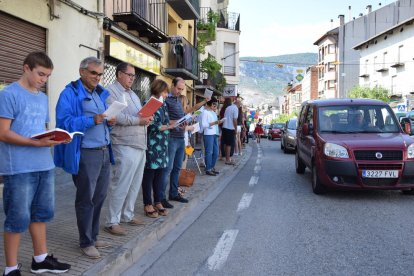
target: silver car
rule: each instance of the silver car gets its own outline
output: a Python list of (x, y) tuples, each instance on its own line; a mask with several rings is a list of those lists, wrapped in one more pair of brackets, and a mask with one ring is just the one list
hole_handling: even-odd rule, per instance
[(297, 118), (295, 117), (286, 122), (286, 123), (282, 131), (281, 140), (281, 149), (285, 152), (283, 153), (287, 153), (290, 151), (296, 151), (296, 134), (297, 122)]

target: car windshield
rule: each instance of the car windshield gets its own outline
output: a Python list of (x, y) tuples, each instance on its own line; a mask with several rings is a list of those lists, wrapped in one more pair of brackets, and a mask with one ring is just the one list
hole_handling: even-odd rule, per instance
[(284, 125), (283, 123), (275, 123), (277, 124), (273, 124), (272, 127), (274, 129), (281, 129), (285, 126)]
[(319, 107), (318, 112), (318, 129), (320, 132), (341, 133), (396, 133), (400, 132), (399, 124), (395, 119), (393, 112), (389, 106), (365, 105), (356, 106), (355, 104), (350, 106), (339, 106)]
[(288, 121), (288, 129), (296, 129), (297, 125), (296, 122), (297, 124), (297, 119), (292, 119)]

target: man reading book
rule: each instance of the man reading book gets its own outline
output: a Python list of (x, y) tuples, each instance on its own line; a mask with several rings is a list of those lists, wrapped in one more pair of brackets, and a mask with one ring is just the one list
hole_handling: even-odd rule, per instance
[(135, 78), (135, 68), (130, 64), (123, 62), (116, 67), (116, 81), (107, 87), (110, 94), (106, 102), (110, 105), (115, 101), (120, 101), (125, 98), (128, 106), (116, 117), (117, 121), (112, 130), (111, 137), (114, 153), (116, 160), (115, 164), (112, 168), (108, 197), (108, 204), (109, 208), (107, 217), (105, 230), (111, 234), (116, 235), (126, 235), (126, 230), (120, 225), (121, 221), (134, 226), (142, 224), (134, 215), (134, 207), (141, 185), (146, 159), (147, 140), (146, 127), (153, 119), (153, 117), (141, 117), (138, 115), (142, 106), (139, 98), (131, 88)]
[(23, 73), (19, 80), (7, 86), (4, 90), (0, 91), (0, 157), (0, 174), (4, 179), (3, 202), (6, 218), (4, 224), (4, 247), (6, 262), (4, 275), (21, 275), (17, 260), (21, 233), (29, 229), (33, 244), (34, 256), (32, 260), (31, 272), (36, 273), (50, 272), (57, 273), (65, 272), (71, 268), (69, 264), (61, 263), (47, 253), (46, 238), (46, 222), (51, 221), (54, 215), (54, 165), (50, 150), (51, 147), (68, 141), (54, 141), (52, 136), (42, 138), (37, 140), (29, 138), (32, 135), (44, 131), (49, 116), (48, 111), (48, 97), (40, 90), (44, 85), (53, 71), (53, 64), (49, 57), (43, 52), (33, 52), (26, 57), (23, 63)]
[(77, 131), (83, 132), (84, 136), (76, 135), (71, 144), (60, 145), (55, 148), (55, 162), (57, 166), (61, 167), (72, 176), (76, 189), (75, 209), (79, 234), (79, 241), (81, 252), (89, 258), (100, 258), (99, 248), (105, 248), (111, 245), (107, 241), (98, 240), (100, 214), (108, 189), (110, 173), (110, 162), (114, 162), (111, 148), (110, 127), (116, 123), (116, 118), (107, 120), (104, 113), (107, 108), (106, 100), (110, 93), (99, 84), (104, 69), (102, 61), (95, 57), (88, 57), (81, 61), (79, 68), (80, 78), (68, 84), (61, 93), (56, 108), (56, 127), (72, 132)]

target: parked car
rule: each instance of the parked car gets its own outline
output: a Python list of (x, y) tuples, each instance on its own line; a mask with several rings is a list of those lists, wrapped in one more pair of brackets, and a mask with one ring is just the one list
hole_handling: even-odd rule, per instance
[(263, 125), (263, 135), (262, 133), (261, 137), (267, 138), (269, 134), (270, 125)]
[(297, 136), (297, 148), (295, 158), (296, 173), (304, 174), (306, 168), (310, 169), (312, 173), (311, 179), (313, 192), (317, 194), (321, 194), (327, 191), (327, 187), (336, 188), (359, 189), (396, 189), (401, 190), (405, 193), (413, 193), (414, 185), (414, 141), (407, 133), (408, 129), (403, 129), (392, 109), (385, 103), (379, 100), (363, 99), (334, 99), (309, 101), (303, 103), (301, 109), (298, 121)]
[(285, 152), (283, 153), (287, 153), (290, 151), (295, 151), (296, 149), (296, 134), (297, 122), (297, 118), (291, 118), (291, 119), (287, 121), (282, 131), (281, 140), (281, 149)]
[(284, 123), (274, 123), (273, 125), (272, 123), (269, 129), (269, 133), (268, 138), (270, 140), (278, 139), (281, 138), (282, 130), (284, 126)]

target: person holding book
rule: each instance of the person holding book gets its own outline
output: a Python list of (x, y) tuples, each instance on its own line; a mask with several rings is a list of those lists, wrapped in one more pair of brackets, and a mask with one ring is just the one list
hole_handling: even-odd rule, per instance
[(115, 165), (112, 167), (111, 178), (108, 195), (108, 205), (109, 209), (106, 221), (105, 231), (114, 235), (126, 235), (128, 231), (119, 224), (125, 222), (133, 226), (142, 224), (134, 215), (134, 207), (141, 185), (146, 159), (147, 139), (146, 126), (153, 120), (152, 116), (146, 117), (142, 117), (138, 114), (142, 108), (140, 100), (136, 94), (131, 88), (136, 76), (134, 66), (125, 62), (121, 62), (116, 68), (116, 78), (115, 82), (107, 87), (110, 94), (107, 100), (108, 105), (112, 104), (116, 101), (126, 101), (127, 106), (116, 118), (116, 122), (111, 132), (111, 138), (115, 159)]
[[(189, 201), (178, 193), (178, 183), (179, 173), (183, 162), (185, 145), (184, 140), (184, 134), (186, 123), (171, 129), (169, 137), (169, 143), (168, 150), (169, 162), (165, 170), (162, 192), (162, 205), (166, 208), (173, 208), (173, 205), (168, 202), (166, 196), (166, 187), (169, 179), (170, 184), (169, 195), (169, 200), (177, 201), (182, 203), (186, 203)], [(175, 124), (175, 122), (186, 115), (186, 113), (191, 113), (197, 110), (209, 100), (208, 98), (192, 107), (185, 108), (182, 104), (180, 98), (181, 93), (185, 91), (185, 82), (183, 78), (178, 77), (174, 79), (173, 78), (171, 91), (166, 99), (167, 110), (172, 124)]]
[(75, 208), (79, 235), (79, 244), (82, 253), (92, 259), (100, 258), (99, 248), (105, 248), (111, 246), (108, 242), (98, 239), (100, 214), (108, 190), (110, 175), (110, 163), (114, 163), (111, 145), (110, 128), (116, 123), (116, 118), (107, 118), (104, 113), (107, 108), (106, 100), (109, 96), (109, 92), (98, 84), (104, 71), (102, 60), (95, 57), (88, 57), (81, 61), (79, 70), (80, 78), (68, 84), (60, 94), (56, 108), (56, 127), (63, 129), (70, 132), (79, 131), (85, 135), (76, 135), (73, 139), (72, 143), (60, 145), (55, 148), (54, 156), (55, 164), (71, 174), (76, 188)]
[[(153, 122), (147, 128), (147, 143), (146, 162), (142, 184), (142, 190), (144, 205), (144, 211), (146, 216), (153, 218), (160, 216), (166, 216), (168, 212), (161, 203), (162, 190), (164, 177), (164, 171), (168, 164), (168, 141), (169, 129), (171, 128), (166, 105), (164, 104), (155, 112)], [(151, 96), (157, 98), (166, 98), (168, 95), (168, 87), (167, 83), (159, 79), (155, 79), (151, 85)], [(153, 194), (154, 202), (152, 200), (151, 194)]]
[(215, 169), (215, 165), (218, 158), (219, 150), (218, 146), (219, 126), (224, 120), (218, 120), (217, 114), (217, 110), (218, 102), (214, 96), (210, 101), (208, 101), (202, 113), (200, 121), (201, 123), (201, 127), (203, 130), (203, 137), (205, 152), (205, 162), (206, 166), (205, 170), (207, 175), (215, 176), (220, 173)]
[(23, 63), (23, 73), (19, 80), (9, 85), (0, 92), (0, 156), (0, 173), (3, 177), (4, 184), (3, 195), (3, 205), (5, 214), (4, 229), (4, 247), (6, 268), (3, 275), (15, 276), (21, 274), (17, 260), (21, 236), (28, 228), (32, 239), (34, 255), (31, 267), (31, 272), (36, 273), (50, 272), (55, 273), (67, 272), (71, 266), (60, 262), (52, 255), (48, 255), (46, 240), (46, 223), (53, 219), (55, 198), (54, 189), (54, 164), (49, 147), (71, 141), (69, 140), (55, 141), (53, 136), (48, 136), (38, 139), (30, 139), (32, 135), (45, 131), (45, 127), (49, 117), (48, 110), (48, 98), (40, 89), (45, 85), (53, 69), (53, 64), (49, 57), (43, 52), (33, 52), (26, 57)]

